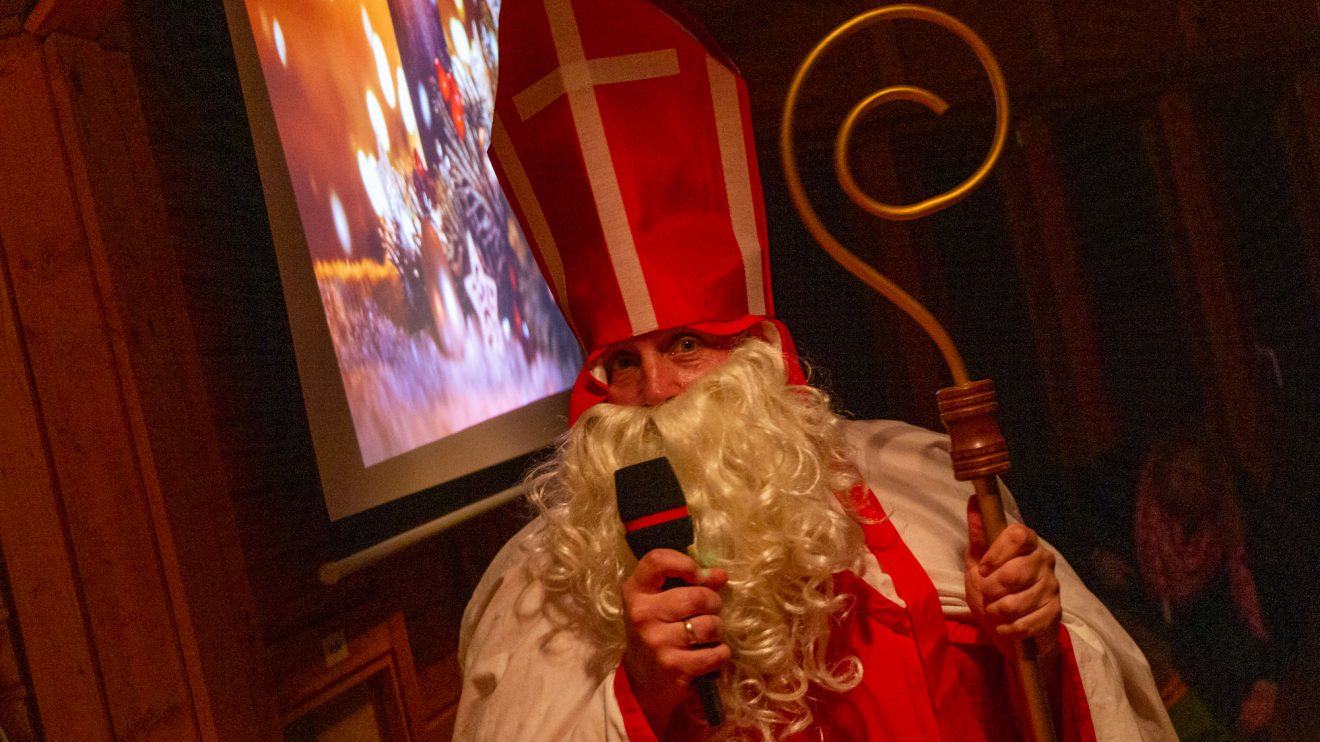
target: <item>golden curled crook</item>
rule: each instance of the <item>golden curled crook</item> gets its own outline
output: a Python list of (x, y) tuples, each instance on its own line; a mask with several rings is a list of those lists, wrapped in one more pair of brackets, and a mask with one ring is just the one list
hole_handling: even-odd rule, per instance
[(920, 103), (940, 115), (949, 105), (938, 96), (924, 89), (911, 86), (891, 86), (867, 96), (848, 113), (836, 138), (834, 151), (835, 169), (841, 186), (851, 199), (869, 213), (891, 220), (912, 220), (937, 212), (963, 199), (984, 180), (997, 161), (1007, 137), (1009, 113), (1006, 85), (1001, 69), (985, 43), (966, 25), (945, 13), (923, 6), (903, 4), (883, 7), (861, 14), (837, 28), (816, 45), (799, 66), (790, 85), (781, 121), (780, 151), (790, 195), (797, 211), (812, 235), (839, 264), (886, 297), (920, 324), (939, 348), (949, 368), (955, 384), (963, 384), (969, 381), (963, 360), (944, 329), (928, 310), (903, 290), (841, 244), (826, 230), (806, 196), (793, 151), (793, 124), (795, 107), (806, 76), (819, 57), (829, 46), (867, 25), (884, 20), (910, 19), (927, 21), (952, 31), (970, 46), (986, 70), (995, 100), (996, 114), (995, 133), (989, 153), (975, 172), (960, 185), (944, 193), (910, 205), (893, 206), (871, 198), (858, 186), (848, 164), (848, 144), (857, 121), (870, 110), (889, 101), (904, 100)]

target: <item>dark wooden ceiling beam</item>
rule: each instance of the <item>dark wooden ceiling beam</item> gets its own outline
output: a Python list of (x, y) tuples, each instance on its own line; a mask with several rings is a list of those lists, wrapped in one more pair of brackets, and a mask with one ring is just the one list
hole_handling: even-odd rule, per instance
[[(99, 39), (122, 15), (124, 4), (123, 0), (39, 0), (27, 16), (24, 27), (29, 33), (43, 38), (55, 33), (62, 33), (85, 39)], [(26, 5), (20, 0), (0, 0), (0, 9), (7, 2), (17, 5)]]

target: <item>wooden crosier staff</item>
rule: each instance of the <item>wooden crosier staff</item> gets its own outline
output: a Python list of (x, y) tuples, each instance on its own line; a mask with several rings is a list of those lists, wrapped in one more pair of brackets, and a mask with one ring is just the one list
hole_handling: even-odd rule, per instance
[[(871, 94), (855, 105), (845, 118), (835, 142), (835, 168), (841, 186), (853, 201), (870, 213), (891, 220), (911, 220), (937, 212), (961, 200), (980, 184), (997, 161), (1006, 139), (1009, 113), (1005, 82), (999, 65), (983, 41), (968, 27), (950, 15), (919, 5), (892, 5), (861, 14), (832, 31), (803, 60), (790, 85), (781, 122), (780, 150), (792, 201), (811, 234), (839, 264), (886, 297), (916, 321), (935, 342), (949, 367), (954, 384), (937, 392), (940, 416), (950, 435), (952, 463), (956, 480), (973, 482), (987, 542), (992, 544), (1007, 526), (997, 476), (1010, 468), (1007, 446), (996, 421), (997, 404), (991, 380), (970, 381), (963, 361), (947, 332), (923, 305), (842, 245), (825, 229), (805, 194), (793, 151), (793, 115), (800, 90), (809, 70), (826, 48), (862, 27), (883, 20), (910, 19), (930, 22), (948, 29), (968, 43), (987, 72), (996, 104), (996, 128), (989, 154), (971, 177), (950, 191), (908, 206), (892, 206), (872, 199), (859, 188), (848, 165), (848, 143), (857, 120), (870, 110), (888, 101), (905, 100), (923, 104), (940, 115), (949, 105), (934, 93), (912, 86), (891, 86)], [(1030, 715), (1031, 731), (1036, 742), (1056, 741), (1048, 700), (1037, 660), (1036, 641), (1028, 638), (1018, 649), (1017, 671)]]

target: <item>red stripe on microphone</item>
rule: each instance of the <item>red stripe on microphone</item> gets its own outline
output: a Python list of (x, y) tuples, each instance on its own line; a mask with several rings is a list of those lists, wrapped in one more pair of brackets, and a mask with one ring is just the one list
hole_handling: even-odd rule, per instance
[(688, 509), (685, 505), (673, 509), (655, 513), (635, 519), (625, 524), (625, 533), (631, 533), (640, 529), (649, 527), (688, 516)]

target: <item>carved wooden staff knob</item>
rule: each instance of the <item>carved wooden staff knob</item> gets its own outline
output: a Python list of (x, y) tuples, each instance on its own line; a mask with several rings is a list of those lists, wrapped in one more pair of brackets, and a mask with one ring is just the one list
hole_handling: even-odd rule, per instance
[(961, 481), (969, 481), (977, 478), (997, 476), (1009, 470), (1010, 464), (1008, 449), (997, 422), (998, 406), (992, 381), (988, 379), (940, 389), (936, 395), (941, 419), (952, 438), (951, 455), (955, 478)]

